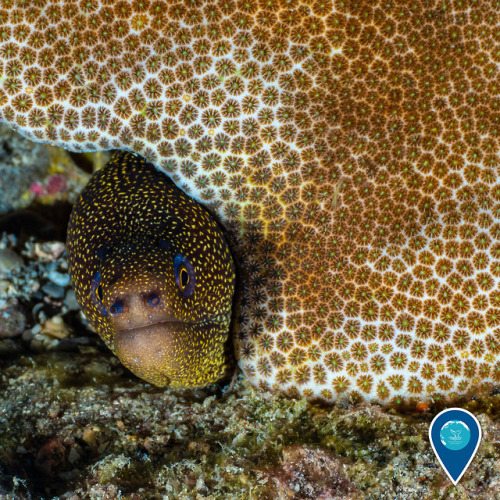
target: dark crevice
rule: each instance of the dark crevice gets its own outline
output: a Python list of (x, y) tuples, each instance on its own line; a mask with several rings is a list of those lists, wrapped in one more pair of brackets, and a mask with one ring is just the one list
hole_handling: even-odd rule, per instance
[(25, 209), (10, 212), (0, 215), (0, 234), (3, 232), (16, 235), (22, 244), (32, 236), (41, 241), (51, 241), (56, 240), (65, 242), (66, 237), (67, 226), (72, 207), (72, 205), (66, 202), (59, 201), (50, 206), (35, 202)]

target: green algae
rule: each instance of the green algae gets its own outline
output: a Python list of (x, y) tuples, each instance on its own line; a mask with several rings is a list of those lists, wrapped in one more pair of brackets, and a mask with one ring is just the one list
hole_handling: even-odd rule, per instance
[(303, 478), (304, 472), (293, 461), (287, 464), (286, 459), (290, 449), (311, 450), (327, 454), (356, 494), (353, 498), (465, 498), (464, 491), (474, 491), (476, 498), (495, 498), (500, 480), (500, 453), (499, 396), (493, 395), (473, 404), (484, 431), (484, 440), (470, 469), (457, 487), (451, 486), (437, 462), (427, 440), (428, 426), (434, 414), (399, 413), (369, 404), (338, 404), (330, 408), (255, 390), (240, 374), (234, 383), (194, 391), (161, 390), (137, 379), (123, 368), (112, 355), (95, 353), (44, 353), (2, 361), (0, 413), (0, 490), (17, 498), (27, 497), (104, 498), (269, 498), (280, 494), (276, 484), (283, 490), (294, 474)]

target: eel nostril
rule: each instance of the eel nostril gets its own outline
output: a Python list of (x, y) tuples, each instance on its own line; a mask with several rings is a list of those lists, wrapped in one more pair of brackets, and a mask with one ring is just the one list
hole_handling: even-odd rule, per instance
[(119, 314), (124, 311), (124, 302), (121, 300), (116, 300), (112, 305), (109, 310), (111, 314)]
[(155, 307), (159, 305), (160, 305), (161, 300), (157, 293), (153, 293), (148, 296), (148, 304), (153, 307)]

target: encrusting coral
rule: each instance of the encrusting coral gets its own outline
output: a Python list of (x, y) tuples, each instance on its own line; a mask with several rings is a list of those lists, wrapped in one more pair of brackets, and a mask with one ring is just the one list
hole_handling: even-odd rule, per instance
[(82, 1), (4, 0), (0, 15), (1, 119), (32, 139), (56, 143), (72, 150), (127, 149), (139, 153), (167, 172), (186, 193), (215, 212), (232, 237), (240, 272), (236, 349), (241, 368), (256, 385), (329, 401), (347, 395), (388, 403), (408, 399), (444, 398), (480, 389), (500, 380), (500, 243), (498, 156), (499, 144), (499, 3), (494, 1), (449, 2), (255, 1), (192, 2), (89, 0)]

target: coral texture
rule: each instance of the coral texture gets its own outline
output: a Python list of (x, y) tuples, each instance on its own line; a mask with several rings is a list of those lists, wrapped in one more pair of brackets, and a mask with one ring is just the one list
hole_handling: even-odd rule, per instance
[(237, 351), (242, 369), (256, 385), (327, 400), (349, 395), (388, 403), (408, 398), (450, 397), (500, 380), (500, 280), (498, 139), (499, 131), (499, 2), (466, 2), (286, 1), (192, 2), (89, 0), (82, 1), (4, 0), (0, 15), (0, 118), (35, 140), (53, 142), (74, 150), (120, 148), (136, 151), (166, 171), (191, 196), (214, 210), (234, 239), (242, 292), (238, 302)]

